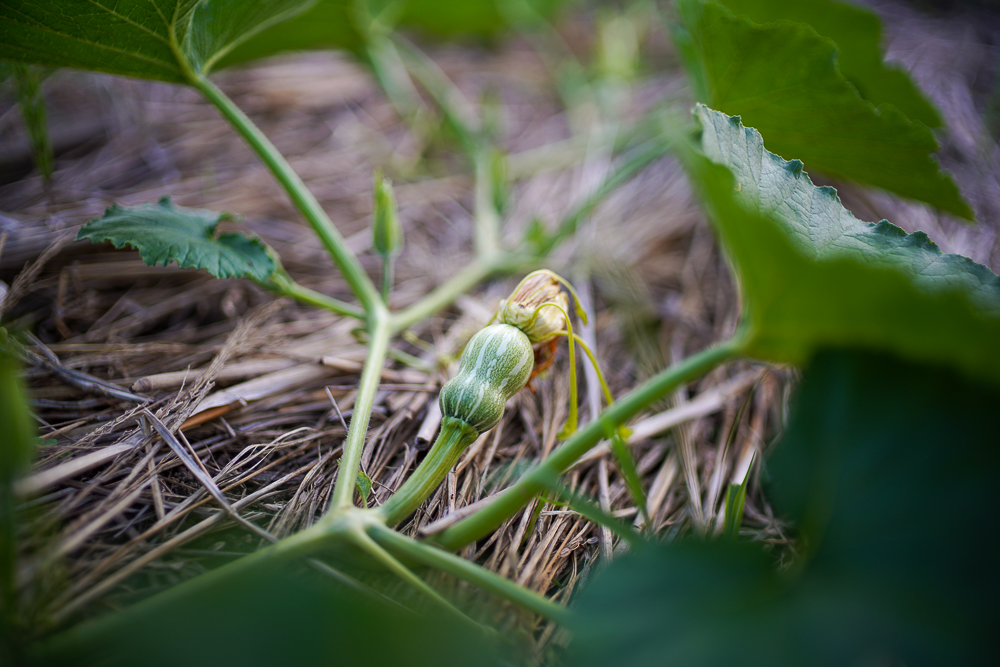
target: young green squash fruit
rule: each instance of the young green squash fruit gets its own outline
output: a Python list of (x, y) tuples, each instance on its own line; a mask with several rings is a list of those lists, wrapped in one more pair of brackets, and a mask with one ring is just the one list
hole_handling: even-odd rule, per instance
[(508, 324), (495, 324), (486, 327), (473, 336), (463, 353), (457, 374), (445, 384), (440, 393), (440, 402), (443, 416), (456, 419), (471, 427), (481, 434), (496, 426), (501, 419), (506, 402), (526, 385), (533, 367), (534, 355), (531, 343), (526, 334), (516, 327)]

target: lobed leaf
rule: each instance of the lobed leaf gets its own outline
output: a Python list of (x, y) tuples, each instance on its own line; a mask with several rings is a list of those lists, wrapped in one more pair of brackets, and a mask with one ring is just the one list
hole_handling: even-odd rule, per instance
[(243, 40), (272, 24), (307, 8), (314, 0), (39, 0), (35, 2), (0, 3), (0, 59), (58, 67), (68, 67), (178, 83), (187, 83), (192, 73), (207, 74), (215, 62)]
[(702, 155), (678, 143), (686, 168), (703, 200), (737, 272), (743, 296), (747, 354), (760, 358), (802, 364), (820, 347), (860, 346), (891, 351), (909, 358), (947, 364), (979, 377), (1000, 382), (1000, 356), (995, 353), (996, 340), (1000, 340), (1000, 279), (987, 268), (961, 256), (945, 254), (922, 233), (907, 234), (884, 220), (875, 225), (858, 220), (842, 207), (834, 189), (814, 186), (798, 161), (786, 161), (766, 151), (758, 131), (742, 126), (740, 120), (699, 105), (695, 112), (702, 128)]
[(791, 21), (808, 24), (820, 35), (834, 41), (837, 46), (837, 67), (864, 99), (875, 105), (890, 104), (911, 119), (932, 128), (941, 127), (942, 120), (936, 108), (923, 94), (903, 69), (883, 61), (881, 50), (881, 22), (878, 16), (868, 8), (849, 2), (825, 0), (719, 0), (737, 16), (742, 16), (758, 24)]
[(803, 23), (782, 22), (760, 25), (735, 15), (717, 3), (700, 0), (679, 0), (678, 7), (683, 22), (675, 26), (674, 37), (699, 99), (728, 114), (740, 115), (747, 124), (756, 128), (766, 139), (770, 149), (786, 158), (799, 157), (809, 168), (881, 188), (971, 220), (975, 216), (949, 175), (942, 172), (932, 154), (939, 146), (929, 128), (910, 119), (889, 103), (877, 107), (860, 95), (857, 88), (838, 70), (837, 45)]
[(76, 239), (88, 239), (95, 242), (109, 241), (119, 248), (129, 245), (139, 250), (142, 259), (149, 267), (161, 263), (165, 266), (175, 260), (180, 268), (204, 269), (217, 278), (249, 277), (259, 281), (266, 281), (276, 269), (276, 265), (269, 253), (266, 245), (257, 238), (237, 233), (216, 234), (217, 225), (227, 215), (205, 210), (174, 207), (168, 198), (163, 198), (155, 205), (147, 204), (126, 208), (116, 204), (108, 209), (103, 217), (89, 222), (81, 228)]
[(1000, 451), (995, 447), (992, 408), (1000, 398), (997, 388), (971, 382), (947, 370), (868, 353), (822, 352), (804, 371), (787, 429), (770, 464), (774, 502), (798, 521), (801, 561), (782, 571), (760, 546), (723, 540), (707, 542), (692, 539), (646, 547), (615, 561), (580, 595), (568, 665), (738, 665), (758, 666), (891, 664), (924, 665), (948, 664), (985, 665), (997, 663), (995, 599), (1000, 589), (995, 563), (1000, 554), (999, 524), (992, 506)]

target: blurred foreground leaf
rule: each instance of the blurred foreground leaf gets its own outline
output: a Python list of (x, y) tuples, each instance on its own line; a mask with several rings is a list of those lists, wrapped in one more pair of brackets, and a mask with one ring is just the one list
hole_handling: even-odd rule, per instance
[(877, 107), (863, 98), (837, 67), (837, 45), (805, 24), (788, 22), (759, 25), (733, 14), (719, 4), (697, 0), (679, 0), (678, 7), (682, 22), (674, 28), (674, 37), (699, 99), (715, 109), (741, 117), (745, 125), (756, 128), (764, 137), (770, 150), (787, 158), (800, 158), (810, 169), (868, 184), (935, 206), (940, 209), (971, 220), (975, 217), (950, 176), (942, 172), (932, 154), (939, 147), (932, 133), (923, 125), (912, 121), (891, 104)]
[(891, 351), (911, 359), (931, 361), (957, 367), (974, 376), (1000, 381), (1000, 356), (996, 352), (996, 341), (1000, 340), (1000, 279), (985, 267), (961, 256), (944, 254), (922, 233), (907, 234), (884, 220), (875, 225), (857, 220), (841, 204), (833, 188), (813, 186), (799, 161), (787, 162), (765, 150), (758, 132), (742, 126), (738, 120), (699, 105), (695, 113), (702, 127), (702, 146), (706, 157), (680, 145), (681, 157), (737, 271), (743, 297), (746, 353), (759, 358), (801, 364), (822, 347), (860, 346)]
[(430, 614), (421, 616), (389, 603), (380, 603), (343, 588), (311, 570), (266, 565), (227, 576), (202, 575), (212, 583), (184, 584), (121, 612), (78, 626), (35, 647), (35, 657), (40, 665), (81, 665), (163, 667), (216, 667), (223, 664), (247, 667), (355, 665), (378, 666), (499, 665), (496, 646), (485, 636)]
[(249, 36), (306, 8), (312, 0), (39, 0), (0, 4), (0, 59), (58, 67), (68, 67), (178, 83), (188, 82), (188, 69), (206, 75), (217, 60)]
[(568, 665), (748, 665), (755, 666), (902, 664), (914, 666), (947, 664), (990, 665), (1000, 661), (995, 632), (1000, 581), (995, 565), (1000, 555), (1000, 523), (993, 508), (1000, 455), (993, 412), (1000, 398), (996, 388), (968, 381), (953, 372), (868, 353), (826, 351), (804, 371), (787, 430), (770, 463), (775, 504), (799, 522), (801, 559), (784, 572), (776, 569), (766, 551), (753, 544), (689, 540), (647, 547), (614, 562), (582, 595)]
[(18, 599), (15, 581), (17, 559), (16, 512), (13, 488), (13, 482), (18, 475), (26, 470), (31, 458), (35, 431), (20, 375), (20, 368), (8, 343), (8, 332), (0, 327), (0, 664), (14, 663), (17, 658), (21, 619), (18, 612)]
[(94, 242), (109, 241), (119, 248), (129, 245), (138, 249), (143, 260), (149, 267), (161, 263), (165, 266), (175, 260), (181, 268), (205, 269), (217, 278), (248, 277), (264, 282), (275, 270), (276, 266), (265, 245), (259, 239), (236, 233), (215, 234), (217, 226), (227, 215), (205, 210), (174, 207), (167, 197), (155, 204), (147, 204), (126, 208), (116, 204), (107, 210), (103, 217), (89, 222), (78, 233), (77, 239), (89, 239)]
[(942, 123), (939, 113), (913, 82), (905, 70), (896, 65), (884, 62), (881, 50), (882, 23), (876, 13), (866, 7), (849, 2), (829, 0), (721, 0), (735, 15), (745, 17), (758, 24), (788, 21), (806, 23), (820, 35), (834, 41), (837, 46), (837, 67), (864, 99), (877, 106), (885, 103), (891, 104), (910, 119), (932, 128), (940, 127)]

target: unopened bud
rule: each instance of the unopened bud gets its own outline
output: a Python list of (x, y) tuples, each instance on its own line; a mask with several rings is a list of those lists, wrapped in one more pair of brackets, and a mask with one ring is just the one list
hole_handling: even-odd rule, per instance
[[(498, 322), (518, 327), (525, 334), (533, 345), (550, 340), (566, 329), (565, 313), (568, 308), (568, 298), (559, 280), (549, 271), (541, 270), (529, 274), (518, 286), (510, 297), (501, 301), (498, 312)], [(552, 304), (543, 308), (543, 304)]]
[(398, 219), (396, 202), (391, 182), (383, 177), (381, 169), (376, 169), (373, 180), (374, 217), (373, 224), (373, 245), (376, 251), (383, 257), (388, 257), (397, 253), (401, 250), (403, 243), (403, 237), (402, 228)]

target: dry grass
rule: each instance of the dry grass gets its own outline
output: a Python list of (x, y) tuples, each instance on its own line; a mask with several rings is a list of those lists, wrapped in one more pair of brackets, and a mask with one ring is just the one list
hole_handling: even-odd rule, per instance
[[(59, 157), (51, 189), (32, 175), (0, 187), (4, 240), (0, 272), (13, 285), (5, 304), (10, 323), (36, 334), (26, 375), (43, 442), (31, 475), (23, 481), (20, 588), (40, 628), (104, 612), (183, 580), (262, 544), (259, 537), (239, 527), (140, 415), (142, 404), (173, 429), (240, 515), (279, 537), (315, 522), (328, 503), (364, 352), (353, 331), (356, 322), (280, 301), (247, 282), (214, 280), (198, 272), (142, 265), (135, 253), (68, 241), (65, 235), (115, 201), (132, 205), (170, 194), (181, 205), (233, 211), (279, 252), (291, 275), (308, 286), (345, 299), (348, 290), (269, 174), (221, 119), (189, 89), (60, 71), (47, 84)], [(373, 275), (379, 264), (368, 250), (371, 169), (383, 164), (395, 180), (407, 237), (391, 304), (404, 307), (448, 277), (470, 257), (472, 185), (466, 167), (447, 143), (417, 141), (363, 70), (342, 55), (322, 53), (283, 58), (218, 77), (221, 84), (288, 156)], [(591, 335), (616, 395), (660, 368), (731, 334), (739, 308), (728, 271), (675, 163), (657, 162), (606, 200), (550, 265), (576, 282), (594, 316)], [(651, 532), (666, 538), (691, 530), (714, 531), (727, 483), (780, 432), (792, 373), (742, 363), (727, 365), (685, 389), (637, 423), (631, 443), (649, 496)], [(486, 90), (499, 93), (504, 143), (520, 178), (504, 233), (515, 240), (536, 215), (552, 223), (593, 190), (609, 167), (606, 155), (581, 152), (543, 63), (526, 43), (513, 39), (492, 53), (471, 47), (435, 48), (432, 55), (474, 101)], [(422, 366), (393, 363), (384, 374), (361, 464), (374, 483), (373, 504), (381, 503), (419, 461), (435, 426), (435, 395), (463, 344), (487, 319), (516, 278), (485, 284), (448, 310), (418, 325), (396, 348), (420, 359)], [(441, 488), (401, 530), (413, 536), (439, 530), (456, 513), (502, 488), (527, 464), (550, 453), (566, 415), (568, 373), (563, 352), (551, 372), (515, 398), (500, 426), (473, 444)], [(566, 602), (598, 561), (620, 550), (612, 535), (562, 507), (531, 505), (463, 555), (527, 586)], [(965, 141), (972, 118), (983, 125), (982, 92), (921, 60), (906, 57), (914, 30), (963, 41), (962, 72), (988, 71), (989, 50), (961, 32), (970, 20), (962, 14), (931, 26), (904, 5), (885, 5), (894, 18), (890, 53), (906, 59), (925, 83), (938, 75), (950, 85), (938, 100), (954, 128), (942, 160), (957, 169), (981, 216), (992, 221), (1000, 207), (996, 146)], [(962, 227), (923, 207), (851, 188), (844, 199), (858, 214), (926, 229), (948, 249), (998, 266), (997, 226)], [(610, 455), (599, 449), (566, 474), (569, 484), (618, 516), (643, 524)], [(651, 72), (630, 87), (628, 109), (635, 116), (663, 97), (684, 97), (684, 83), (661, 34), (650, 36)], [(754, 465), (744, 530), (754, 538), (787, 548), (789, 540), (758, 485)], [(592, 380), (582, 393), (584, 420), (591, 414), (597, 386)], [(0, 131), (11, 137), (17, 128), (9, 108), (0, 119)], [(556, 637), (551, 628), (535, 633), (539, 651)], [(558, 168), (542, 165), (540, 145)], [(586, 19), (569, 32), (588, 35)]]

